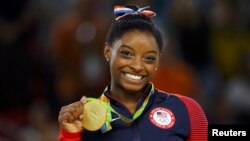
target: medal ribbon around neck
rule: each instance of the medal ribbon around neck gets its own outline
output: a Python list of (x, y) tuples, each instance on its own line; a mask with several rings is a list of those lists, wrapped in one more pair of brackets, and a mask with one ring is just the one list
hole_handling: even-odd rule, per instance
[[(103, 126), (102, 126), (100, 130), (104, 133), (112, 129), (111, 125), (110, 123), (115, 120), (120, 119), (124, 121), (124, 122), (128, 122), (130, 123), (137, 119), (139, 117), (140, 117), (143, 112), (145, 108), (148, 103), (150, 96), (153, 95), (154, 91), (154, 86), (151, 82), (151, 89), (148, 95), (144, 100), (143, 103), (140, 108), (136, 111), (131, 119), (126, 117), (122, 115), (114, 109), (112, 107), (110, 104), (110, 99), (102, 93), (100, 99), (92, 98), (87, 98), (87, 100), (88, 102), (93, 101), (98, 101), (106, 108), (108, 112), (107, 113), (106, 121)], [(112, 115), (111, 112), (112, 112), (118, 115), (119, 118), (116, 118), (112, 119)], [(107, 91), (107, 88), (106, 88), (104, 92)]]

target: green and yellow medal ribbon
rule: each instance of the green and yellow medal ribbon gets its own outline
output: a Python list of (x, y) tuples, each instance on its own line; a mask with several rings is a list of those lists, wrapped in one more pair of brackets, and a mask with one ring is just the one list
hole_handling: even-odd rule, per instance
[[(137, 119), (139, 117), (140, 117), (148, 103), (150, 97), (154, 92), (154, 86), (151, 82), (151, 89), (148, 95), (147, 96), (144, 100), (141, 106), (134, 114), (132, 118), (128, 118), (122, 115), (113, 108), (112, 107), (110, 104), (110, 99), (102, 93), (100, 99), (92, 98), (87, 98), (87, 104), (92, 102), (96, 102), (102, 105), (106, 110), (107, 111), (100, 111), (106, 113), (106, 118), (105, 116), (106, 121), (102, 123), (101, 129), (99, 125), (97, 126), (91, 125), (91, 127), (93, 126), (100, 129), (102, 133), (103, 132), (104, 133), (111, 130), (112, 128), (110, 123), (116, 119), (118, 118), (113, 119), (111, 114), (112, 112), (119, 116), (118, 117), (125, 122), (129, 122), (130, 123)], [(102, 113), (98, 113), (98, 111), (94, 110), (96, 111), (92, 111), (98, 116), (103, 115)], [(93, 116), (88, 119), (94, 119), (95, 116)], [(98, 104), (92, 105), (95, 107), (97, 107)], [(104, 119), (104, 117), (99, 117), (99, 119)], [(99, 129), (92, 129), (93, 131)], [(106, 89), (104, 92), (108, 89), (106, 87)], [(101, 123), (96, 122), (99, 124)], [(90, 123), (93, 124), (95, 123)]]

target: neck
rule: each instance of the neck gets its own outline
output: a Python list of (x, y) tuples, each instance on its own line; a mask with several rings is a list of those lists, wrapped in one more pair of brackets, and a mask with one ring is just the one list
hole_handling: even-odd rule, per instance
[(141, 95), (142, 91), (136, 92), (129, 92), (124, 90), (120, 88), (114, 87), (112, 84), (111, 89), (111, 96), (118, 100), (119, 101), (125, 104), (130, 103), (135, 103), (135, 105), (138, 101)]
[(144, 89), (140, 90), (142, 91), (136, 92), (130, 92), (123, 89), (119, 87), (115, 87), (114, 85), (111, 85), (111, 91), (110, 95), (118, 101), (122, 103), (130, 112), (132, 114), (134, 114), (136, 110), (137, 104), (142, 93)]

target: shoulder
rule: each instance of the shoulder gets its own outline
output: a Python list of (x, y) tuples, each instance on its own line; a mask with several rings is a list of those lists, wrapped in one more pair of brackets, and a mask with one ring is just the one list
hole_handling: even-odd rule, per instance
[[(157, 90), (156, 96), (157, 94), (158, 99), (164, 98), (166, 103), (170, 103), (172, 104), (167, 106), (172, 107), (174, 107), (178, 109), (181, 113), (180, 114), (182, 118), (181, 117), (182, 121), (186, 116), (189, 118), (187, 118), (189, 125), (189, 132), (188, 141), (198, 141), (202, 140), (206, 141), (207, 139), (207, 133), (208, 123), (204, 112), (202, 108), (199, 103), (195, 100), (189, 97), (177, 94), (173, 94), (162, 91)], [(167, 101), (165, 98), (169, 99)]]
[(203, 112), (202, 108), (199, 103), (195, 100), (189, 97), (180, 95), (179, 94), (175, 94), (175, 96), (179, 98), (186, 106), (189, 110), (191, 110), (198, 111), (196, 110), (201, 111)]
[(199, 104), (198, 102), (193, 99), (186, 96), (176, 95), (185, 105), (187, 108), (189, 114), (190, 124), (190, 134), (188, 140), (196, 141), (203, 140), (207, 140), (207, 132), (208, 124), (207, 119), (204, 112), (202, 108)]
[(164, 91), (158, 90), (157, 88), (157, 94), (156, 92), (157, 97), (163, 97), (168, 98), (175, 99), (179, 101), (184, 104), (186, 108), (187, 108), (189, 112), (200, 112), (204, 113), (202, 108), (198, 102), (192, 98), (178, 94), (169, 93)]
[(193, 118), (198, 117), (206, 120), (206, 117), (204, 112), (201, 106), (197, 101), (192, 98), (178, 94), (174, 94), (165, 92), (164, 91), (156, 90), (158, 91), (157, 94), (160, 97), (166, 97), (171, 99), (175, 99), (175, 100), (180, 102), (183, 103), (183, 104), (186, 108), (189, 114), (190, 118)]

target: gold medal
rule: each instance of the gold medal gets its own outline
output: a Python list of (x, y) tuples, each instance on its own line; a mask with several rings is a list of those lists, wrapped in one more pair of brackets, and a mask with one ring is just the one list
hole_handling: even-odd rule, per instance
[(96, 99), (97, 100), (95, 100), (88, 102), (84, 105), (84, 109), (83, 116), (82, 124), (84, 128), (90, 131), (95, 131), (100, 129), (105, 123), (107, 116), (107, 109), (102, 105), (101, 101), (100, 101)]

